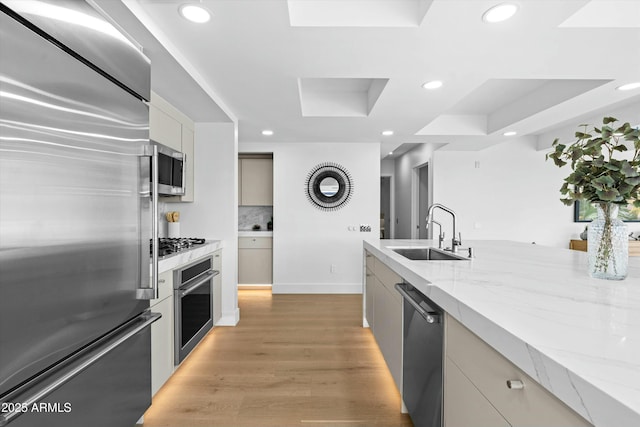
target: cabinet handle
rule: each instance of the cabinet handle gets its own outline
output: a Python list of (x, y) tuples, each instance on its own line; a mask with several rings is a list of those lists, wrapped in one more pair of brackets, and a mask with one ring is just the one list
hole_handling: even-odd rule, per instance
[(506, 383), (507, 387), (512, 390), (517, 390), (524, 389), (524, 385), (523, 381), (519, 380), (507, 380)]
[(158, 282), (161, 283), (165, 283), (165, 279), (159, 279)]
[(215, 257), (218, 258), (221, 256), (218, 254), (216, 254)]
[(366, 272), (366, 277), (371, 277), (374, 275), (367, 273)]

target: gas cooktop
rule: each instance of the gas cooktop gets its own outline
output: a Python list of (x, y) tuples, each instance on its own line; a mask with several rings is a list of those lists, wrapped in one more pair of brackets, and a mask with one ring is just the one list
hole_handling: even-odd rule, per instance
[[(205, 238), (159, 238), (158, 241), (159, 241), (158, 256), (163, 257), (167, 256), (186, 250), (194, 248), (205, 243)], [(151, 251), (151, 241), (150, 243), (150, 253)]]

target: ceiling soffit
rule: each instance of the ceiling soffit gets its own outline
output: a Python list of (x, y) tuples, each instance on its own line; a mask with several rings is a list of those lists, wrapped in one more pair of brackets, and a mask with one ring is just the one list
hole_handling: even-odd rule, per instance
[(367, 117), (371, 112), (387, 83), (389, 79), (373, 78), (299, 78), (298, 83), (302, 116), (307, 117)]
[(640, 3), (636, 0), (592, 0), (586, 4), (579, 10), (559, 25), (560, 28), (640, 28)]
[(604, 79), (489, 79), (466, 96), (448, 111), (435, 119), (416, 133), (416, 135), (488, 135), (506, 128), (536, 114), (554, 107), (566, 101), (577, 97), (611, 81)]

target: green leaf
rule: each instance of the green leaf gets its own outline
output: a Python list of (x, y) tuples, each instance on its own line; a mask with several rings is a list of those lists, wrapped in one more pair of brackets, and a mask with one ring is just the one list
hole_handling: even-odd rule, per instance
[(622, 195), (628, 194), (629, 193), (633, 190), (634, 186), (629, 184), (624, 181), (617, 186), (618, 192)]
[(607, 175), (602, 175), (592, 180), (593, 183), (597, 183), (605, 185), (603, 186), (611, 187), (615, 185), (615, 181), (614, 180), (611, 176)]
[(614, 201), (621, 201), (622, 199), (616, 189), (611, 188), (603, 191), (599, 190), (596, 191), (596, 192), (600, 200), (613, 202)]
[(592, 134), (591, 136), (590, 134), (577, 131), (576, 133), (575, 131), (575, 137), (579, 139), (588, 139), (592, 138)]
[(581, 158), (583, 155), (583, 150), (579, 149), (575, 149), (571, 154), (571, 158), (574, 162)]
[(558, 158), (554, 158), (554, 163), (556, 166), (561, 167), (565, 166), (568, 163)]
[(640, 175), (640, 173), (637, 168), (633, 167), (627, 160), (623, 160), (621, 166), (620, 171), (627, 177), (636, 177)]
[(633, 206), (636, 207), (640, 208), (640, 199), (637, 199), (639, 200), (635, 200), (633, 203)]
[(624, 182), (630, 185), (635, 186), (640, 184), (640, 176), (635, 176), (637, 177), (629, 177), (624, 180)]
[(597, 167), (601, 167), (604, 166), (605, 161), (604, 160), (604, 156), (601, 155), (601, 156), (597, 158), (593, 161), (593, 165)]
[(603, 124), (608, 125), (606, 124), (612, 123), (617, 121), (618, 119), (611, 117), (605, 117), (603, 120)]
[(573, 199), (560, 199), (561, 202), (566, 205), (569, 206), (573, 205), (574, 201)]

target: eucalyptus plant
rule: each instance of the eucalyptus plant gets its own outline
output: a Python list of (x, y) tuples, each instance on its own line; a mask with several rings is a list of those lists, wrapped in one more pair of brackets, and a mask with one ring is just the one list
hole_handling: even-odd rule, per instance
[[(640, 207), (640, 130), (631, 126), (628, 122), (616, 127), (617, 118), (604, 117), (602, 128), (594, 127), (589, 131), (589, 125), (579, 125), (583, 129), (575, 133), (576, 141), (570, 145), (560, 144), (559, 139), (555, 139), (552, 146), (554, 150), (546, 155), (547, 161), (550, 157), (559, 168), (570, 163), (573, 172), (565, 179), (560, 191), (563, 196), (560, 200), (568, 206), (579, 200), (584, 200), (598, 205), (603, 210), (604, 220), (601, 233), (594, 234), (594, 258), (589, 258), (592, 277), (607, 277), (610, 266), (617, 278), (626, 276), (626, 265), (623, 259), (616, 259), (613, 241), (612, 213), (617, 211), (614, 206), (632, 203), (636, 207)], [(624, 273), (617, 272), (619, 263), (624, 266)]]
[[(570, 163), (573, 171), (565, 180), (559, 192), (563, 195), (562, 202), (569, 205), (578, 200), (586, 200), (593, 203), (613, 203), (623, 205), (633, 202), (634, 206), (640, 207), (640, 130), (631, 126), (628, 122), (618, 127), (613, 126), (618, 120), (612, 117), (604, 117), (602, 127), (593, 127), (590, 131), (587, 123), (579, 126), (584, 129), (575, 133), (576, 141), (570, 145), (563, 144), (556, 138), (553, 143), (554, 150), (546, 155), (547, 159), (552, 159), (557, 167), (562, 167)], [(634, 151), (619, 158), (623, 152)]]

